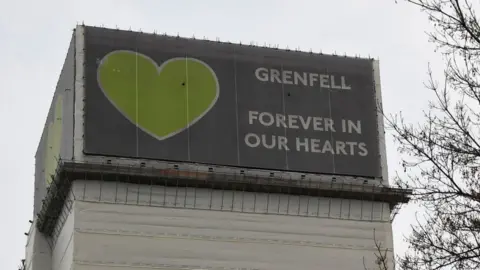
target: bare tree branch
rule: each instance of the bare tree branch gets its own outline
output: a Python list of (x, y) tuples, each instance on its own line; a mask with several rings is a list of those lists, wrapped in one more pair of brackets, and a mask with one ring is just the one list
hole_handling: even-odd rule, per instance
[[(373, 231), (373, 238), (376, 252), (375, 253), (375, 257), (376, 257), (375, 261), (375, 265), (377, 266), (379, 270), (388, 270), (389, 268), (389, 262), (390, 262), (388, 254), (390, 252), (392, 252), (392, 250), (386, 249), (382, 247), (382, 243), (376, 239), (376, 237), (375, 228)], [(363, 262), (364, 270), (368, 270), (367, 265), (364, 257)], [(395, 269), (395, 261), (393, 260), (392, 262), (394, 266), (393, 266)]]
[[(413, 4), (425, 13), (432, 24), (434, 29), (426, 34), (445, 58), (444, 74), (435, 74), (428, 68), (428, 80), (424, 88), (433, 92), (434, 96), (423, 116), (424, 120), (418, 125), (406, 123), (401, 114), (385, 116), (387, 128), (392, 130), (400, 152), (405, 176), (396, 178), (396, 183), (401, 186), (415, 189), (413, 199), (426, 209), (426, 214), (412, 227), (413, 233), (408, 237), (409, 249), (406, 255), (399, 257), (395, 268), (416, 270), (429, 269), (480, 269), (480, 74), (480, 24), (475, 9), (480, 3), (469, 0), (405, 0), (408, 4)], [(377, 259), (386, 253), (381, 249), (377, 249)], [(385, 264), (380, 264), (378, 268), (384, 270)]]

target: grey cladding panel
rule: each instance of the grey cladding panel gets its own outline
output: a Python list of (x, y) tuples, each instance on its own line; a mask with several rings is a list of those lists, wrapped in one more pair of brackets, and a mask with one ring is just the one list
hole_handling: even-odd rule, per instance
[(57, 162), (60, 158), (68, 160), (72, 159), (73, 155), (73, 123), (74, 101), (74, 63), (75, 59), (74, 34), (72, 37), (65, 60), (55, 90), (50, 108), (35, 157), (35, 179), (34, 202), (34, 216), (40, 211), (42, 205), (42, 201), (46, 194), (50, 179), (51, 174), (55, 171)]

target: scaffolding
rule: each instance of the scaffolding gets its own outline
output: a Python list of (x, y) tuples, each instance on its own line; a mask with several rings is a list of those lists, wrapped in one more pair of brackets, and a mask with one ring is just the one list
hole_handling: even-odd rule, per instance
[(321, 181), (314, 181), (310, 179), (284, 179), (276, 177), (254, 176), (242, 174), (229, 174), (210, 171), (189, 171), (176, 168), (169, 168), (147, 167), (143, 164), (136, 166), (117, 164), (109, 162), (81, 162), (66, 160), (59, 160), (56, 172), (49, 187), (38, 216), (37, 226), (40, 231), (50, 236), (54, 234), (55, 226), (60, 218), (62, 223), (66, 217), (62, 214), (64, 207), (71, 208), (72, 203), (71, 188), (74, 180), (91, 180), (106, 182), (128, 183), (154, 186), (194, 188), (204, 188), (214, 190), (223, 190), (275, 194), (282, 194), (312, 196), (388, 203), (393, 218), (396, 214), (400, 204), (407, 203), (410, 199), (412, 190), (373, 185), (337, 182), (334, 177), (331, 182)]

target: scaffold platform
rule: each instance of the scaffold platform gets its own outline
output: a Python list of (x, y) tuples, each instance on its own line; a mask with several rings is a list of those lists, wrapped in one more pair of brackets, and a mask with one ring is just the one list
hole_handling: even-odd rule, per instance
[(78, 180), (90, 180), (110, 182), (132, 183), (142, 185), (152, 185), (203, 188), (229, 190), (235, 190), (247, 192), (275, 193), (348, 199), (388, 203), (392, 212), (400, 205), (408, 202), (412, 194), (412, 190), (382, 186), (338, 182), (334, 180), (328, 182), (322, 181), (282, 179), (274, 177), (262, 177), (239, 174), (229, 174), (210, 172), (187, 171), (183, 170), (150, 168), (139, 166), (129, 166), (116, 164), (89, 162), (81, 162), (60, 160), (58, 164), (57, 169), (43, 201), (41, 209), (38, 214), (37, 228), (43, 233), (51, 235), (70, 191), (73, 181)]

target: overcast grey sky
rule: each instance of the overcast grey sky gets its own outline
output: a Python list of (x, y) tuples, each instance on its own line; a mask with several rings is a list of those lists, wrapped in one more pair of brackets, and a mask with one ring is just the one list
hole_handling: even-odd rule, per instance
[[(24, 234), (29, 228), (28, 220), (32, 218), (34, 157), (54, 90), (66, 53), (72, 29), (83, 21), (89, 25), (103, 26), (148, 31), (166, 32), (175, 35), (205, 37), (227, 41), (247, 43), (251, 41), (307, 50), (366, 56), (370, 55), (380, 60), (384, 108), (391, 113), (402, 111), (408, 120), (421, 121), (421, 110), (425, 109), (432, 94), (423, 88), (428, 62), (432, 64), (434, 71), (441, 71), (442, 63), (439, 55), (435, 54), (424, 32), (430, 28), (426, 16), (413, 6), (403, 3), (395, 4), (394, 0), (338, 0), (334, 1), (302, 0), (249, 0), (235, 1), (213, 0), (130, 0), (71, 0), (19, 1), (0, 0), (0, 113), (2, 128), (0, 134), (2, 189), (4, 195), (0, 196), (0, 209), (2, 216), (0, 226), (0, 269), (15, 269), (23, 257), (26, 238)], [(403, 210), (394, 223), (395, 249), (401, 254), (405, 249), (402, 238), (414, 220), (415, 207), (410, 206)], [(390, 176), (400, 169), (395, 146), (389, 136), (387, 143)]]

